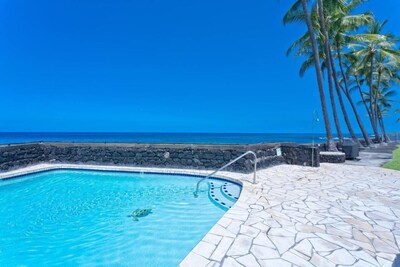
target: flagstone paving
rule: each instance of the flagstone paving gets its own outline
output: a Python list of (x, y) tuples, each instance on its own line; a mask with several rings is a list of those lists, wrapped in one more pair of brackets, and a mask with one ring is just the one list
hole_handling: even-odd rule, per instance
[(284, 165), (258, 171), (256, 186), (249, 183), (252, 175), (224, 174), (243, 181), (243, 191), (238, 201), (210, 231), (193, 251), (182, 261), (180, 266), (364, 266), (391, 266), (396, 254), (400, 252), (400, 172), (392, 171), (374, 167), (322, 164), (320, 168), (313, 168)]

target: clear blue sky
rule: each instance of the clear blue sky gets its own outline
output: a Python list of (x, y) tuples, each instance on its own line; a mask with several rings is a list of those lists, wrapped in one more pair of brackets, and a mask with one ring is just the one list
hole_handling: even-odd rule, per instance
[[(249, 1), (223, 0), (219, 1), (99, 0), (0, 0), (0, 131), (54, 131), (223, 132), (311, 132), (311, 122), (312, 110), (320, 107), (313, 70), (303, 78), (298, 77), (299, 60), (285, 56), (286, 49), (306, 28), (302, 25), (283, 27), (282, 16), (292, 1), (279, 1), (263, 0)], [(397, 0), (371, 0), (367, 8), (374, 11), (379, 19), (389, 19), (388, 29), (400, 35), (400, 7)], [(387, 118), (388, 131), (400, 130), (393, 118)], [(322, 133), (323, 127), (319, 124), (318, 128)]]

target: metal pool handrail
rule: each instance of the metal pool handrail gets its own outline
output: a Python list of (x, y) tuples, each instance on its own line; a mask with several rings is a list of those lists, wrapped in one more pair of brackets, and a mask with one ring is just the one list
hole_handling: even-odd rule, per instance
[(253, 184), (257, 183), (256, 182), (256, 178), (257, 160), (257, 155), (252, 151), (247, 151), (238, 157), (228, 163), (217, 170), (211, 173), (197, 182), (196, 189), (194, 193), (194, 196), (197, 197), (200, 183), (204, 181), (212, 176), (218, 172), (224, 169), (242, 158), (250, 154), (254, 156), (254, 165)]

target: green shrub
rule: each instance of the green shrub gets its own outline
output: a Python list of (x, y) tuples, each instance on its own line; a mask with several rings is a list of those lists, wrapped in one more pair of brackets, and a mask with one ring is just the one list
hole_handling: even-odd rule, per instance
[(384, 167), (385, 168), (396, 170), (400, 170), (400, 146), (398, 146), (398, 148), (394, 151), (393, 152), (393, 159), (392, 161), (385, 164)]

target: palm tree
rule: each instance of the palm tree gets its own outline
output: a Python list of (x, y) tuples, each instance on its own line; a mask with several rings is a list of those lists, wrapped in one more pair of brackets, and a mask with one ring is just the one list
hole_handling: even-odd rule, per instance
[[(338, 78), (331, 47), (334, 42), (331, 40), (330, 35), (337, 37), (340, 34), (334, 28), (339, 25), (339, 18), (332, 19), (333, 14), (344, 14), (342, 20), (347, 25), (354, 25), (359, 19), (357, 21), (358, 16), (354, 16), (350, 17), (346, 16), (347, 12), (351, 11), (353, 8), (348, 9), (346, 3), (342, 1), (337, 1), (341, 4), (334, 3), (330, 0), (319, 1), (312, 10), (311, 17), (314, 27), (319, 34), (320, 46), (321, 46), (320, 57), (323, 61), (321, 67), (327, 71), (327, 76), (329, 88), (329, 92), (335, 124), (338, 132), (339, 138), (342, 142), (343, 139), (336, 109), (335, 99), (333, 85), (334, 83), (341, 110), (351, 137), (356, 142), (361, 145), (352, 126), (347, 112), (341, 92), (341, 87)], [(311, 44), (308, 31), (290, 46), (287, 52), (288, 55), (296, 49), (295, 57), (304, 56), (305, 60), (301, 66), (300, 71), (300, 75), (303, 76), (306, 70), (308, 70), (314, 63), (313, 53), (311, 49)], [(284, 23), (290, 23), (304, 20), (303, 13), (296, 10), (290, 9), (286, 14), (284, 18)], [(366, 144), (369, 145), (370, 143), (369, 137), (364, 127), (363, 134), (366, 140)], [(324, 2), (328, 3), (328, 8), (324, 7)], [(340, 12), (336, 10), (340, 5)], [(362, 121), (358, 116), (358, 120)]]
[[(358, 64), (353, 68), (357, 70), (356, 80), (363, 102), (367, 109), (376, 140), (380, 142), (382, 141), (379, 134), (378, 123), (382, 131), (384, 127), (382, 117), (380, 113), (379, 102), (383, 83), (389, 84), (394, 81), (400, 67), (400, 51), (396, 50), (396, 46), (397, 40), (390, 34), (382, 34), (383, 28), (387, 22), (385, 21), (381, 23), (376, 22), (372, 24), (366, 33), (355, 35), (351, 37), (352, 42), (347, 46), (352, 50), (351, 54), (348, 58), (352, 58), (351, 64)], [(368, 88), (367, 94), (361, 90), (363, 84), (367, 84)], [(368, 98), (363, 97), (368, 94)]]
[(344, 138), (341, 129), (336, 107), (334, 91), (333, 86), (333, 75), (332, 65), (333, 67), (331, 55), (330, 40), (326, 25), (323, 2), (322, 0), (318, 0), (317, 5), (317, 11), (319, 19), (320, 29), (322, 33), (321, 40), (323, 41), (324, 61), (327, 71), (330, 100), (332, 106), (332, 110), (335, 124), (337, 131), (339, 137), (340, 143), (343, 143)]
[[(320, 99), (323, 116), (324, 120), (327, 139), (328, 150), (333, 151), (337, 151), (336, 145), (333, 141), (333, 139), (331, 127), (325, 96), (322, 71), (320, 61), (320, 53), (317, 41), (315, 35), (313, 25), (310, 14), (308, 6), (307, 0), (297, 0), (294, 4), (290, 9), (285, 17), (290, 17), (288, 16), (296, 17), (298, 21), (305, 20), (306, 23), (313, 56), (314, 65), (316, 73)], [(284, 21), (285, 24), (285, 18)]]
[[(352, 129), (341, 95), (341, 91), (344, 94), (349, 102), (362, 134), (366, 145), (368, 146), (372, 144), (370, 138), (359, 114), (350, 92), (349, 82), (348, 82), (343, 63), (342, 54), (342, 47), (345, 45), (349, 35), (364, 26), (372, 23), (374, 19), (371, 13), (367, 12), (359, 14), (353, 14), (354, 10), (362, 3), (365, 1), (361, 0), (355, 0), (347, 2), (334, 0), (329, 0), (328, 2), (330, 32), (332, 40), (332, 45), (336, 57), (338, 61), (339, 72), (337, 75), (336, 66), (334, 63), (332, 52), (331, 54), (334, 79), (340, 104), (342, 109), (343, 115), (353, 140), (358, 140)], [(341, 76), (341, 80), (339, 80), (339, 76)]]
[[(324, 92), (322, 72), (326, 71), (331, 105), (335, 124), (340, 140), (343, 139), (336, 109), (334, 89), (338, 98), (341, 110), (351, 137), (357, 142), (359, 141), (351, 124), (342, 95), (343, 92), (349, 102), (367, 146), (373, 144), (364, 125), (351, 93), (356, 90), (360, 93), (361, 103), (365, 106), (376, 140), (381, 142), (378, 126), (381, 130), (385, 141), (387, 140), (383, 117), (389, 110), (383, 100), (386, 95), (381, 93), (399, 81), (400, 53), (397, 49), (396, 45), (398, 41), (390, 34), (381, 34), (386, 23), (376, 23), (372, 14), (368, 12), (354, 15), (354, 11), (366, 0), (314, 0), (311, 4), (310, 11), (307, 0), (297, 0), (284, 17), (284, 24), (295, 22), (305, 22), (307, 26), (307, 32), (292, 44), (288, 50), (288, 54), (295, 52), (295, 56), (305, 58), (300, 69), (300, 76), (304, 75), (305, 71), (314, 66), (316, 71), (318, 84), (328, 140), (331, 140), (330, 126)], [(360, 33), (361, 28), (368, 26), (367, 32)], [(331, 143), (329, 148), (333, 149)]]
[[(384, 142), (389, 142), (390, 140), (386, 133), (384, 122), (384, 117), (389, 116), (390, 112), (389, 112), (392, 107), (392, 103), (396, 101), (391, 98), (395, 96), (396, 96), (396, 92), (388, 86), (385, 86), (380, 92), (378, 96), (377, 109), (378, 112), (377, 117), (377, 122), (379, 125), (382, 131), (382, 135)], [(371, 101), (371, 98), (368, 93), (365, 93), (365, 97), (366, 101)]]

